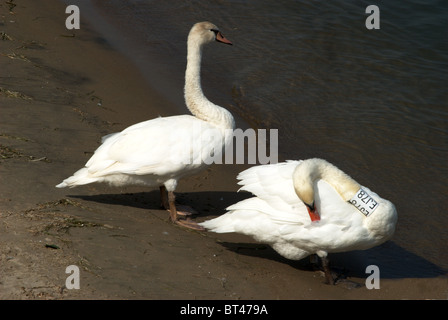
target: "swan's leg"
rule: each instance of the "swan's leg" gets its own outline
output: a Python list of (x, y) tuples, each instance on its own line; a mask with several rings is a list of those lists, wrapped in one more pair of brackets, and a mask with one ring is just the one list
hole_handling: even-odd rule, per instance
[[(198, 213), (196, 210), (188, 206), (184, 205), (176, 205), (176, 209), (177, 215), (182, 216), (188, 216), (197, 215)], [(169, 211), (170, 211), (169, 201), (168, 200), (167, 195), (167, 191), (165, 186), (160, 186), (161, 206), (163, 208)]]
[(334, 280), (332, 275), (331, 272), (329, 265), (329, 261), (327, 257), (325, 256), (326, 257), (321, 257), (323, 269), (326, 277), (326, 283), (332, 285), (334, 285)]
[(178, 214), (175, 203), (175, 196), (173, 191), (169, 191), (168, 194), (168, 199), (170, 211), (170, 218), (172, 222), (187, 228), (204, 231), (206, 229), (200, 226), (195, 222), (190, 220), (191, 219), (184, 219), (180, 220)]
[(161, 205), (161, 207), (167, 210), (170, 210), (169, 203), (168, 201), (166, 187), (164, 186), (160, 186)]
[(169, 192), (168, 193), (168, 198), (169, 204), (170, 218), (172, 222), (176, 222), (177, 220), (177, 210), (175, 204), (175, 196), (173, 192), (171, 191)]

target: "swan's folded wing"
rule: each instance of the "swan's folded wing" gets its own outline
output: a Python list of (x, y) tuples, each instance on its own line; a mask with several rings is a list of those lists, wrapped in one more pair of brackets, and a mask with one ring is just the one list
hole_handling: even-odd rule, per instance
[(241, 180), (237, 183), (242, 186), (240, 190), (248, 191), (264, 201), (269, 205), (277, 210), (282, 210), (288, 212), (295, 209), (298, 206), (303, 205), (297, 196), (294, 190), (293, 185), (292, 175), (295, 168), (301, 161), (288, 161), (283, 163), (257, 166), (252, 167), (240, 173), (237, 178), (237, 179)]
[(222, 137), (216, 135), (208, 146), (203, 141), (203, 130), (205, 124), (191, 116), (176, 116), (165, 118), (158, 118), (134, 125), (119, 133), (108, 135), (103, 138), (103, 143), (96, 151), (86, 165), (92, 175), (100, 176), (118, 173), (140, 175), (153, 174), (162, 176), (177, 173), (181, 170), (193, 169), (200, 165), (205, 152), (212, 150), (215, 145), (220, 145)]
[(256, 212), (258, 216), (263, 216), (270, 221), (270, 223), (301, 225), (308, 223), (309, 218), (307, 214), (302, 213), (306, 213), (306, 209), (302, 202), (297, 202), (289, 206), (285, 206), (283, 202), (280, 198), (272, 198), (270, 202), (266, 202), (266, 201), (257, 197), (253, 197), (241, 201), (228, 207), (229, 214), (239, 215), (243, 216), (248, 214), (248, 212)]
[(225, 216), (233, 217), (225, 220), (228, 224), (233, 219), (232, 224), (237, 220), (241, 223), (249, 218), (256, 219), (252, 223), (263, 221), (271, 223), (300, 225), (308, 222), (309, 218), (306, 208), (302, 201), (297, 196), (293, 187), (292, 174), (299, 161), (290, 161), (282, 163), (257, 166), (252, 167), (238, 174), (239, 184), (243, 186), (239, 189), (250, 192), (256, 197), (246, 199), (232, 205), (227, 208), (228, 212)]

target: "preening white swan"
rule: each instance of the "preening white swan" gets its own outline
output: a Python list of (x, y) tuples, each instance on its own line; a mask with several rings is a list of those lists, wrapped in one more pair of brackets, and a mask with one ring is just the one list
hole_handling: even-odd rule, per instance
[(397, 213), (394, 205), (367, 188), (359, 184), (335, 166), (322, 159), (310, 159), (301, 161), (289, 161), (276, 164), (256, 166), (241, 172), (238, 176), (242, 190), (248, 191), (256, 196), (236, 203), (227, 208), (228, 212), (216, 218), (199, 224), (213, 232), (221, 233), (234, 232), (251, 236), (257, 241), (271, 245), (280, 255), (293, 260), (299, 260), (316, 253), (322, 260), (327, 282), (334, 284), (328, 265), (327, 253), (369, 249), (390, 239), (394, 232), (397, 219)]
[(58, 188), (71, 187), (97, 182), (106, 182), (116, 186), (133, 184), (154, 187), (160, 187), (162, 203), (166, 209), (170, 211), (170, 217), (172, 221), (186, 227), (204, 229), (192, 221), (179, 218), (175, 203), (174, 191), (180, 178), (199, 172), (207, 166), (207, 159), (213, 154), (220, 153), (230, 141), (234, 127), (234, 119), (229, 111), (210, 102), (204, 95), (201, 88), (200, 75), (201, 58), (203, 45), (215, 40), (227, 44), (232, 44), (221, 33), (215, 25), (209, 22), (201, 22), (194, 25), (189, 34), (187, 44), (187, 62), (184, 93), (187, 107), (194, 116), (188, 115), (183, 115), (168, 117), (161, 117), (132, 125), (121, 132), (108, 135), (103, 138), (102, 143), (82, 169), (76, 172), (57, 186)]

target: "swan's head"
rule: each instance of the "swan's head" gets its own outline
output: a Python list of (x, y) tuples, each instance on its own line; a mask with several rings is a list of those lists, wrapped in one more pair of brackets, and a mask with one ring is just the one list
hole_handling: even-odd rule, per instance
[(315, 190), (314, 192), (315, 183), (320, 179), (324, 180), (334, 187), (344, 201), (349, 201), (357, 192), (360, 188), (360, 185), (345, 173), (327, 161), (315, 158), (302, 161), (295, 169), (293, 175), (293, 182), (295, 191), (297, 195), (307, 207), (310, 217), (312, 221), (320, 220), (320, 216), (315, 205)]
[(231, 45), (233, 44), (221, 34), (217, 26), (210, 22), (204, 21), (206, 22), (200, 22), (195, 24), (192, 28), (189, 34), (188, 39), (188, 43), (195, 43), (200, 46), (209, 42), (216, 41)]

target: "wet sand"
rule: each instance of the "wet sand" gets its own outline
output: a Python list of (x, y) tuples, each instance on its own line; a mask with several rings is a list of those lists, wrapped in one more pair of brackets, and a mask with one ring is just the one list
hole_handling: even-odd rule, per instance
[[(333, 265), (342, 268), (349, 281), (359, 283), (359, 288), (346, 282), (333, 286), (325, 285), (322, 273), (309, 268), (306, 260), (295, 262), (284, 259), (267, 246), (254, 243), (249, 237), (233, 234), (216, 234), (186, 230), (169, 222), (167, 212), (160, 209), (159, 191), (137, 187), (115, 188), (97, 184), (71, 189), (58, 189), (54, 186), (83, 166), (98, 145), (103, 135), (121, 130), (134, 123), (156, 117), (178, 114), (181, 109), (150, 88), (132, 64), (108, 45), (85, 21), (81, 20), (81, 29), (73, 31), (65, 29), (65, 6), (57, 1), (14, 1), (15, 7), (1, 3), (0, 96), (1, 113), (0, 121), (0, 299), (291, 299), (448, 299), (447, 278), (442, 275), (410, 275), (382, 277), (379, 290), (365, 288), (365, 269), (375, 252), (385, 253), (394, 266), (413, 261), (393, 261), (393, 254), (397, 247), (392, 241), (370, 251), (330, 255)], [(179, 203), (190, 205), (199, 211), (198, 222), (223, 214), (227, 206), (250, 195), (237, 192), (236, 174), (248, 166), (238, 165), (215, 165), (198, 175), (181, 181), (177, 193)], [(80, 268), (80, 289), (65, 288), (66, 268), (71, 264)]]

